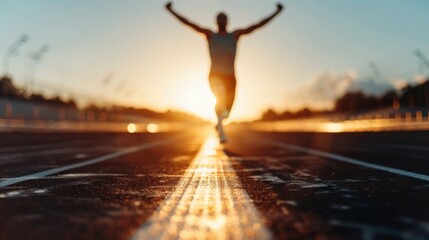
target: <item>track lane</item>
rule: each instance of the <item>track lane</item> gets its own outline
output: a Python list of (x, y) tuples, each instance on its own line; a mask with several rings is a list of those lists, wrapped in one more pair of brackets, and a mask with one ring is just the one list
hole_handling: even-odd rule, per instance
[[(124, 155), (120, 157), (104, 162), (45, 177), (35, 180), (19, 183), (0, 190), (0, 211), (2, 215), (0, 219), (0, 238), (9, 239), (120, 239), (127, 239), (140, 224), (144, 222), (174, 188), (202, 144), (202, 134), (198, 133), (187, 136), (169, 144)], [(28, 229), (28, 231), (19, 231), (19, 229)], [(152, 139), (158, 137), (150, 135)]]
[[(263, 224), (270, 230), (274, 239), (363, 239), (429, 239), (429, 210), (427, 206), (429, 186), (426, 182), (346, 163), (334, 161), (328, 158), (284, 148), (269, 143), (274, 140), (344, 156), (360, 159), (388, 167), (405, 165), (415, 173), (424, 162), (425, 144), (421, 140), (428, 134), (417, 133), (418, 142), (412, 133), (390, 134), (364, 134), (328, 135), (288, 133), (283, 134), (235, 132), (230, 130), (230, 141), (224, 148), (215, 150), (227, 160), (215, 166), (230, 164), (237, 176), (237, 181), (248, 194), (249, 200), (258, 211)], [(134, 235), (141, 224), (153, 222), (152, 213), (162, 207), (166, 198), (177, 190), (177, 185), (186, 172), (205, 138), (205, 133), (193, 133), (179, 142), (125, 155), (116, 159), (33, 180), (12, 185), (0, 191), (0, 237), (18, 237), (22, 239), (94, 238), (113, 239), (127, 239)], [(211, 216), (202, 228), (179, 221), (176, 226), (189, 226), (190, 232), (222, 224), (222, 217), (216, 218), (217, 210), (203, 207), (205, 203), (218, 202), (228, 191), (218, 193), (217, 188), (223, 176), (230, 183), (228, 170), (211, 176), (212, 165), (200, 165), (206, 172), (207, 178), (200, 177), (187, 196), (195, 196), (195, 202), (190, 199), (173, 201), (173, 206), (179, 203), (197, 216)], [(120, 140), (111, 138), (108, 145), (120, 148), (136, 141), (155, 141), (166, 137), (155, 134), (145, 138), (128, 135)], [(391, 148), (407, 139), (405, 149), (385, 153), (386, 147)], [(377, 144), (386, 146), (377, 150)], [(398, 158), (408, 161), (398, 163)], [(179, 220), (188, 214), (177, 216)], [(244, 191), (239, 187), (238, 192)]]
[[(53, 148), (33, 148), (29, 151), (14, 150), (14, 152), (0, 153), (0, 180), (7, 180), (12, 178), (30, 174), (81, 162), (106, 155), (116, 151), (120, 151), (126, 148), (134, 147), (138, 145), (142, 142), (155, 141), (164, 139), (186, 133), (179, 133), (149, 134), (92, 134), (89, 139), (84, 139), (86, 134), (79, 135), (71, 134), (76, 139), (63, 142), (63, 135), (57, 135), (57, 145), (47, 145)], [(54, 136), (49, 135), (47, 136), (51, 141)], [(71, 138), (66, 133), (66, 139)], [(82, 144), (77, 142), (82, 140)]]
[(243, 185), (260, 210), (268, 220), (268, 224), (277, 238), (310, 239), (429, 239), (429, 231), (427, 227), (429, 222), (429, 209), (427, 205), (429, 198), (429, 184), (425, 181), (415, 179), (348, 163), (334, 161), (323, 156), (315, 156), (307, 152), (283, 147), (279, 144), (272, 144), (272, 138), (268, 138), (269, 134), (243, 134), (235, 135), (226, 149), (227, 154), (234, 160), (233, 166), (238, 174)]
[(211, 134), (208, 138), (173, 192), (152, 216), (137, 232), (132, 238), (133, 240), (154, 239), (250, 239), (271, 239), (271, 234), (265, 227), (263, 220), (253, 204), (246, 191), (242, 189), (241, 185), (230, 163), (230, 159), (225, 154), (218, 138)]
[(427, 153), (425, 150), (429, 145), (425, 139), (429, 138), (429, 132), (379, 132), (357, 133), (294, 133), (296, 132), (287, 133), (254, 132), (259, 138), (263, 137), (273, 141), (278, 141), (297, 146), (361, 160), (369, 163), (416, 173), (425, 175), (429, 175), (429, 167)]

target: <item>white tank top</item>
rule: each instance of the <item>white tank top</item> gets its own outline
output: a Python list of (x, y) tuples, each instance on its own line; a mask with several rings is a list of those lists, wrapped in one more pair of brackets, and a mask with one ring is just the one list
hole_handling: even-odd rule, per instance
[(236, 38), (233, 33), (222, 34), (216, 33), (209, 38), (209, 48), (211, 60), (211, 73), (219, 73), (223, 74), (234, 75), (235, 71), (235, 58), (236, 54), (237, 44)]

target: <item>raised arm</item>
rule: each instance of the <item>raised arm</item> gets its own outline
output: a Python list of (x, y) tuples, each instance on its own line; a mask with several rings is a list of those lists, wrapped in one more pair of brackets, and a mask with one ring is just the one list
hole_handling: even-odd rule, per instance
[(213, 33), (211, 30), (203, 28), (191, 22), (173, 10), (171, 1), (165, 5), (166, 9), (181, 22), (186, 25), (192, 28), (196, 31), (204, 34), (208, 37)]
[(256, 30), (264, 26), (280, 13), (283, 9), (283, 5), (279, 3), (278, 5), (277, 3), (277, 10), (272, 14), (268, 17), (262, 20), (258, 23), (247, 28), (243, 29), (239, 29), (235, 31), (234, 32), (237, 38), (243, 35), (251, 33)]

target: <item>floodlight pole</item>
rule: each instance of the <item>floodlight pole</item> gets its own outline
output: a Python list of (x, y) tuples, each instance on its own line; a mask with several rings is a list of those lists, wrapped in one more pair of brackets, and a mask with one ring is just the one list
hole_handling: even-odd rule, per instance
[(36, 67), (38, 63), (39, 63), (43, 56), (49, 49), (49, 45), (45, 44), (41, 46), (38, 51), (37, 51), (32, 54), (30, 54), (30, 58), (33, 62), (31, 77), (30, 77), (33, 82), (33, 83), (36, 88)]
[(425, 69), (429, 69), (429, 61), (425, 56), (421, 50), (417, 49), (416, 51), (415, 49), (415, 54), (418, 58), (420, 60), (420, 64), (421, 64), (420, 70)]
[(8, 75), (9, 69), (9, 65), (10, 57), (15, 54), (16, 54), (18, 50), (23, 44), (29, 40), (29, 36), (25, 34), (21, 36), (8, 48), (4, 55), (4, 59), (3, 74), (4, 76)]

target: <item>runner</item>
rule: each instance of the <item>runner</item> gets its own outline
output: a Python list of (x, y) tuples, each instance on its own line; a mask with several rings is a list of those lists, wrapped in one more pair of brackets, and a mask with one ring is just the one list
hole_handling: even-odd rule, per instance
[(226, 14), (222, 12), (217, 15), (218, 32), (215, 32), (209, 29), (198, 26), (177, 13), (172, 7), (172, 3), (170, 2), (166, 4), (166, 9), (185, 25), (189, 26), (198, 32), (204, 34), (208, 40), (209, 50), (211, 61), (211, 68), (209, 76), (209, 81), (211, 89), (217, 100), (215, 109), (218, 121), (216, 128), (219, 134), (219, 139), (221, 143), (226, 143), (227, 139), (223, 126), (223, 120), (228, 118), (234, 102), (236, 86), (235, 69), (235, 59), (237, 47), (237, 43), (241, 36), (251, 33), (257, 29), (262, 27), (269, 22), (283, 10), (283, 6), (281, 4), (277, 4), (277, 10), (272, 14), (258, 23), (249, 27), (229, 32), (227, 30), (228, 18)]

